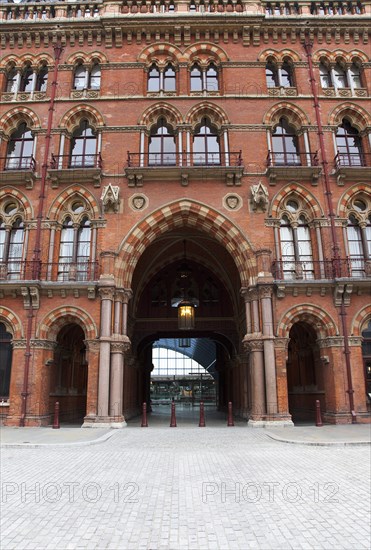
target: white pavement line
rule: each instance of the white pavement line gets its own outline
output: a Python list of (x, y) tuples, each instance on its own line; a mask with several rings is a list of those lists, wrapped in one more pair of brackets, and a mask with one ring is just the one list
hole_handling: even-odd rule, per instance
[(265, 435), (271, 439), (284, 443), (289, 444), (299, 445), (318, 446), (358, 446), (371, 445), (371, 441), (343, 441), (325, 442), (315, 441), (295, 440), (285, 439), (273, 434), (267, 433)]
[(56, 447), (60, 448), (65, 447), (88, 446), (103, 443), (115, 435), (119, 433), (117, 429), (112, 429), (112, 431), (96, 439), (86, 441), (82, 441), (66, 443), (1, 443), (0, 448), (36, 448), (40, 447), (45, 448), (51, 448)]

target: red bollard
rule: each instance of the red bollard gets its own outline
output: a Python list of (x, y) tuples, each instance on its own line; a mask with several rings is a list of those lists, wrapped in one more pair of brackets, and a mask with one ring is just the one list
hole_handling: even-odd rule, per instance
[(323, 425), (321, 415), (321, 410), (320, 401), (318, 400), (316, 400), (316, 426), (318, 427), (322, 427)]
[(205, 420), (204, 407), (204, 403), (202, 402), (200, 402), (200, 412), (199, 427), (205, 427)]
[(142, 418), (141, 427), (148, 427), (147, 416), (147, 405), (145, 401), (142, 406)]
[(173, 401), (171, 404), (171, 416), (170, 427), (177, 427), (176, 419), (175, 408), (175, 404)]
[(228, 402), (228, 417), (227, 426), (229, 427), (234, 426), (233, 413), (232, 406), (232, 402)]
[(55, 402), (54, 411), (54, 420), (52, 428), (54, 429), (58, 429), (60, 428), (59, 415), (60, 405), (59, 407), (59, 402)]

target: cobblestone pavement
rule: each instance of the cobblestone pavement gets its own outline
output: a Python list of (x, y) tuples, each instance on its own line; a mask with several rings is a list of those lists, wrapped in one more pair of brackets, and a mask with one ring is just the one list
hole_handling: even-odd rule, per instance
[(57, 448), (2, 448), (1, 453), (2, 485), (1, 509), (2, 523), (1, 550), (46, 549), (180, 549), (314, 549), (365, 549), (370, 547), (370, 447), (314, 447), (286, 444), (270, 439), (262, 429), (250, 429), (240, 423), (230, 429), (221, 424), (203, 428), (187, 426), (170, 429), (162, 424), (142, 429), (135, 424), (118, 431), (103, 444), (89, 446)]

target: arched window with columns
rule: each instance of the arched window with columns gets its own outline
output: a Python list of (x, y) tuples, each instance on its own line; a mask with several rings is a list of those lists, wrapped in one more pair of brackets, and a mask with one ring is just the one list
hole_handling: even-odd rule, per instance
[(97, 163), (97, 144), (98, 142), (96, 132), (90, 125), (88, 119), (83, 119), (73, 133), (70, 151), (69, 167), (95, 167)]
[(302, 164), (302, 162), (299, 147), (299, 140), (296, 129), (290, 125), (286, 118), (282, 117), (279, 122), (275, 127), (272, 133), (272, 138), (273, 165), (283, 165), (285, 166), (298, 165)]
[(1, 278), (10, 279), (20, 279), (23, 272), (24, 248), (25, 235), (24, 226), (24, 216), (22, 207), (15, 200), (11, 199), (3, 202), (0, 206), (0, 275)]
[(215, 92), (219, 91), (219, 81), (220, 71), (218, 67), (212, 62), (207, 65), (202, 67), (200, 63), (194, 63), (190, 70), (190, 92)]
[(5, 168), (7, 170), (22, 170), (33, 169), (34, 165), (33, 153), (34, 151), (34, 137), (32, 132), (25, 122), (21, 122), (16, 130), (11, 134), (7, 149)]
[(351, 276), (356, 277), (363, 277), (371, 275), (371, 199), (365, 195), (360, 195), (351, 200), (348, 206), (348, 215), (346, 233), (347, 255), (349, 259)]
[(359, 132), (351, 123), (348, 119), (344, 118), (341, 125), (337, 128), (335, 137), (336, 149), (336, 163), (341, 166), (365, 166), (366, 163), (361, 136)]
[(164, 117), (160, 117), (155, 125), (151, 128), (148, 145), (148, 164), (152, 166), (155, 165), (176, 165), (176, 140), (173, 128), (169, 125)]
[(92, 260), (92, 234), (89, 208), (81, 199), (73, 199), (68, 206), (68, 213), (63, 220), (60, 238), (58, 265), (58, 280), (75, 280), (79, 281), (90, 280), (93, 274), (94, 268)]
[(196, 126), (193, 138), (193, 165), (219, 165), (221, 162), (221, 156), (220, 137), (217, 129), (207, 117), (203, 117), (198, 125)]
[(155, 93), (166, 92), (176, 92), (176, 72), (175, 68), (171, 63), (167, 63), (165, 67), (160, 67), (154, 62), (148, 70), (147, 85), (147, 91)]
[(12, 360), (12, 335), (7, 329), (6, 325), (2, 322), (0, 322), (0, 400), (7, 399), (9, 396), (10, 383)]

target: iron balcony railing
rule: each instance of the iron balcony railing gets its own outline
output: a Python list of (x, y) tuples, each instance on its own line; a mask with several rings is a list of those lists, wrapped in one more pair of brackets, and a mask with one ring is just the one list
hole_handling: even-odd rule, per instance
[(68, 169), (91, 168), (95, 168), (102, 169), (102, 158), (100, 153), (96, 154), (74, 155), (51, 155), (50, 169)]
[(227, 167), (242, 166), (242, 160), (241, 151), (237, 152), (221, 153), (213, 153), (209, 152), (201, 153), (132, 153), (128, 151), (127, 155), (127, 167), (188, 167)]
[(2, 168), (4, 171), (17, 170), (26, 170), (34, 172), (36, 168), (36, 162), (33, 156), (21, 157), (13, 157), (7, 156), (9, 157), (3, 157), (0, 159)]
[(353, 257), (355, 258), (337, 259), (318, 261), (285, 261), (274, 261), (272, 265), (272, 273), (275, 280), (301, 280), (305, 281), (310, 280), (331, 280), (341, 278), (362, 278), (371, 277), (371, 264), (365, 261), (363, 257)]
[(9, 262), (0, 262), (0, 280), (14, 281), (19, 280), (29, 280), (52, 281), (56, 282), (61, 281), (73, 281), (80, 282), (97, 280), (99, 276), (99, 266), (98, 262), (85, 261), (69, 262), (55, 262), (21, 261), (14, 259), (10, 259)]
[(278, 152), (268, 151), (267, 160), (267, 167), (286, 167), (309, 166), (318, 166), (319, 164), (318, 153), (300, 152), (286, 153), (288, 152)]
[(366, 167), (370, 166), (371, 155), (367, 153), (360, 152), (358, 153), (337, 153), (334, 159), (334, 162), (337, 169), (343, 167)]

